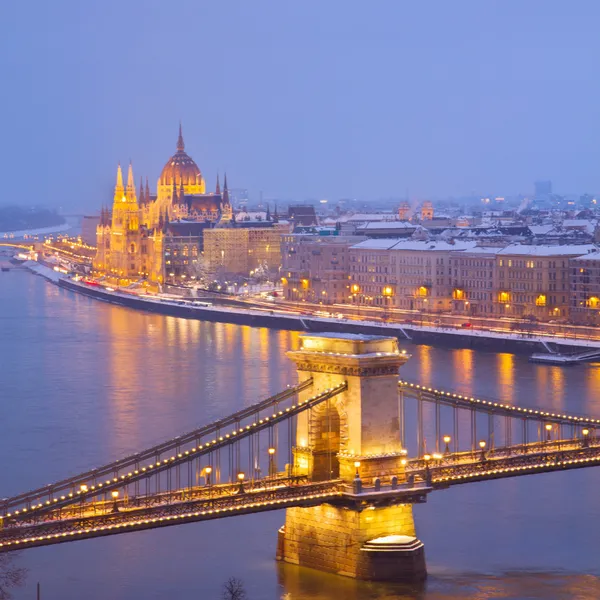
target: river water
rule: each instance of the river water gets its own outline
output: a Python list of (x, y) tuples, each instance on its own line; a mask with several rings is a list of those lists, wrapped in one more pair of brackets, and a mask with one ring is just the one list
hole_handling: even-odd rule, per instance
[[(284, 520), (283, 511), (129, 534), (23, 551), (16, 560), (29, 569), (27, 585), (15, 594), (15, 599), (35, 598), (35, 584), (40, 581), (43, 599), (131, 600), (180, 599), (218, 600), (223, 582), (233, 575), (245, 581), (249, 600), (314, 600), (422, 598), (428, 600), (468, 598), (600, 598), (600, 501), (600, 470), (587, 469), (456, 487), (432, 494), (426, 504), (414, 507), (418, 534), (425, 545), (430, 576), (424, 588), (411, 589), (361, 583), (274, 562), (276, 531)], [(0, 274), (0, 496), (9, 496), (120, 457), (255, 402), (295, 382), (294, 370), (284, 352), (297, 344), (297, 334), (143, 314), (68, 293), (22, 270)], [(600, 415), (600, 364), (561, 368), (529, 364), (523, 356), (405, 345), (412, 356), (401, 375), (429, 385), (530, 405)]]

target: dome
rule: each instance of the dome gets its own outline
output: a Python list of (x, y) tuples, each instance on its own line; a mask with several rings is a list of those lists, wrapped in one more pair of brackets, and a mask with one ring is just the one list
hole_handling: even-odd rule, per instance
[(184, 186), (193, 185), (199, 185), (202, 181), (202, 175), (200, 169), (191, 157), (186, 153), (180, 124), (177, 146), (177, 152), (172, 156), (164, 167), (161, 173), (160, 180), (160, 185), (173, 185), (174, 182), (178, 187), (183, 180)]

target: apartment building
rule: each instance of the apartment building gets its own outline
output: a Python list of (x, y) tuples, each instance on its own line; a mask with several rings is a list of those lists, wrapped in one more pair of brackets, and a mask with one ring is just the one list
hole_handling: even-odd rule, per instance
[(571, 300), (570, 315), (571, 320), (581, 324), (600, 325), (600, 252), (594, 252), (585, 255), (573, 258), (569, 261), (570, 281), (570, 296)]
[(450, 264), (451, 253), (458, 253), (475, 248), (475, 242), (460, 242), (372, 239), (361, 242), (350, 248), (349, 253), (351, 303), (378, 306), (391, 306), (402, 309), (446, 312), (452, 310), (452, 276)]
[(287, 224), (280, 226), (265, 221), (263, 225), (248, 226), (244, 223), (231, 227), (217, 227), (213, 229), (207, 229), (204, 233), (204, 259), (207, 272), (214, 276), (221, 278), (234, 277), (247, 277), (258, 268), (273, 273), (277, 273), (281, 264), (281, 234), (290, 230)]
[(282, 275), (281, 279), (285, 298), (294, 301), (307, 301), (328, 304), (349, 302), (348, 255), (349, 248), (364, 238), (352, 236), (318, 235), (310, 234), (288, 234), (281, 237)]
[(451, 308), (452, 312), (461, 314), (485, 316), (493, 314), (495, 294), (494, 285), (494, 275), (496, 256), (500, 248), (486, 247), (477, 247), (463, 251), (449, 253), (449, 272), (451, 280), (452, 294)]
[(571, 303), (570, 259), (596, 251), (596, 247), (590, 244), (545, 246), (512, 244), (498, 251), (496, 256), (494, 286), (496, 296), (494, 300), (496, 314), (517, 317), (534, 316), (542, 321), (568, 317)]

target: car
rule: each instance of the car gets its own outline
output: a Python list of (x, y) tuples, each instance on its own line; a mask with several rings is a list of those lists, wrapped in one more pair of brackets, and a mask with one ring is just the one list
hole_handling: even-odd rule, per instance
[(461, 324), (462, 329), (463, 328), (471, 328), (472, 326), (473, 325), (469, 322), (465, 322)]

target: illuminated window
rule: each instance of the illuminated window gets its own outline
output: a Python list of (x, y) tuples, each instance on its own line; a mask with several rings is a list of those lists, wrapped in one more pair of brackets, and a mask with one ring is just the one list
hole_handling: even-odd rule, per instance
[(453, 298), (457, 300), (462, 300), (465, 298), (465, 294), (464, 290), (458, 288), (453, 290)]
[(600, 299), (597, 297), (590, 297), (588, 303), (590, 308), (598, 308), (598, 307), (600, 303)]
[(536, 306), (546, 306), (547, 301), (546, 296), (547, 295), (541, 294), (536, 298)]
[(429, 292), (428, 288), (425, 286), (420, 286), (417, 291), (417, 295), (420, 297), (424, 297), (428, 296)]
[(393, 293), (392, 287), (388, 286), (387, 286), (383, 288), (382, 293), (385, 296), (391, 296)]
[(509, 292), (507, 292), (503, 291), (499, 293), (499, 302), (504, 303), (508, 303), (510, 300), (510, 296)]

